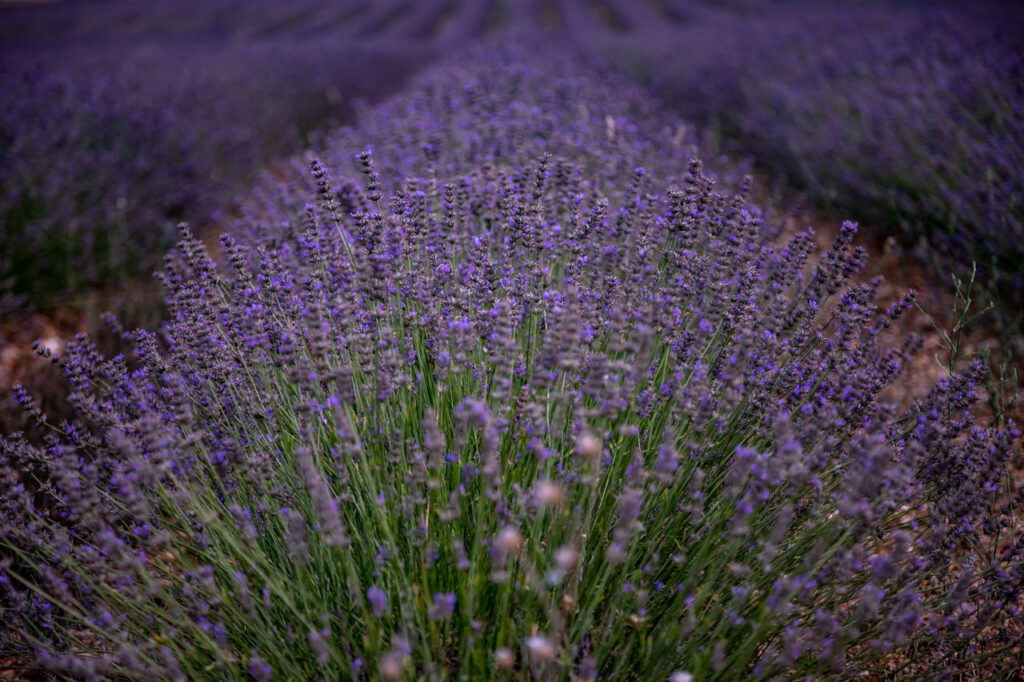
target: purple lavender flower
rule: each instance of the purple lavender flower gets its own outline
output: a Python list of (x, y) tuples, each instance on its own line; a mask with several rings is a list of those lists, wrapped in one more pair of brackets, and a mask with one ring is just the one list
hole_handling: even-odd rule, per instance
[(382, 618), (387, 611), (388, 602), (386, 593), (375, 586), (372, 586), (367, 589), (366, 596), (367, 600), (370, 605), (374, 618)]
[(450, 619), (454, 612), (456, 604), (456, 595), (450, 592), (448, 593), (434, 593), (433, 600), (428, 610), (428, 617), (432, 620), (440, 621)]

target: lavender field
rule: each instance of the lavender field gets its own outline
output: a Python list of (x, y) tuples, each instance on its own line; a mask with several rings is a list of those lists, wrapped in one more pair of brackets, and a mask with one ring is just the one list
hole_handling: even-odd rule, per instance
[(1021, 12), (1000, 4), (714, 0), (430, 0), (422, 1), (59, 0), (0, 4), (0, 425), (0, 680), (1016, 680), (1024, 673), (1024, 488), (1015, 373), (1022, 359), (1024, 129)]

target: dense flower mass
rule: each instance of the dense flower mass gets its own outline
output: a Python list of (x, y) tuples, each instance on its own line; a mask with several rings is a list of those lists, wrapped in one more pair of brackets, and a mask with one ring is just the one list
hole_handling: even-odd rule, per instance
[(742, 195), (718, 192), (673, 126), (622, 81), (605, 88), (584, 63), (529, 46), (476, 52), (419, 79), (410, 93), (363, 112), (361, 124), (327, 140), (323, 158), (308, 159), (305, 179), (262, 194), (246, 214), (250, 229), (222, 239), (223, 267), (186, 231), (164, 268), (170, 318), (160, 335), (135, 331), (131, 356), (104, 358), (82, 337), (61, 356), (78, 414), (38, 447), (16, 436), (0, 441), (0, 598), (4, 612), (3, 653), (24, 656), (41, 670), (82, 679), (754, 679), (910, 671), (928, 677), (975, 662), (997, 672), (1016, 651), (1003, 628), (1020, 617), (1024, 543), (1001, 482), (1015, 432), (976, 425), (970, 412), (985, 369), (969, 365), (901, 411), (880, 399), (919, 344), (912, 336), (890, 349), (886, 340), (914, 294), (881, 309), (873, 296), (878, 283), (854, 279), (867, 258), (848, 223), (824, 254), (806, 231), (777, 246), (765, 240), (764, 220)]

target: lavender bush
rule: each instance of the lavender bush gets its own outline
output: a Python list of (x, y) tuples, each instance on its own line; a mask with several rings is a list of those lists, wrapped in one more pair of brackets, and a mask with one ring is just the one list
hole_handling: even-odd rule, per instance
[[(171, 317), (161, 335), (135, 331), (132, 355), (105, 359), (82, 337), (61, 356), (79, 416), (58, 426), (43, 448), (13, 436), (0, 443), (3, 651), (51, 674), (76, 678), (177, 679), (715, 679), (902, 674), (929, 677), (972, 663), (997, 673), (1021, 654), (1002, 626), (1019, 615), (1024, 548), (1001, 483), (1016, 432), (975, 426), (970, 410), (983, 369), (974, 364), (946, 378), (902, 412), (879, 399), (919, 344), (912, 336), (888, 348), (888, 333), (914, 296), (880, 310), (873, 301), (874, 284), (850, 284), (865, 258), (848, 224), (827, 253), (817, 255), (807, 232), (776, 248), (764, 243), (760, 216), (741, 197), (717, 193), (695, 159), (667, 191), (662, 170), (635, 168), (613, 185), (614, 165), (597, 147), (505, 150), (498, 161), (477, 157), (457, 171), (426, 154), (429, 174), (391, 186), (379, 170), (423, 156), (420, 127), (398, 116), (392, 137), (411, 141), (357, 155), (360, 185), (336, 185), (320, 159), (310, 163), (309, 206), (294, 218), (289, 202), (249, 237), (223, 237), (224, 268), (187, 231), (163, 271)], [(550, 109), (513, 106), (534, 87), (508, 88), (501, 68), (479, 62), (476, 98), (513, 97), (496, 115), (475, 122), (482, 139), (530, 140), (523, 129), (601, 109), (602, 103), (552, 97)], [(438, 101), (465, 96), (464, 82), (442, 70), (431, 78)], [(422, 126), (458, 139), (470, 122), (451, 117)], [(611, 151), (626, 155), (634, 138), (622, 136)], [(29, 413), (47, 423), (28, 395), (19, 395)]]

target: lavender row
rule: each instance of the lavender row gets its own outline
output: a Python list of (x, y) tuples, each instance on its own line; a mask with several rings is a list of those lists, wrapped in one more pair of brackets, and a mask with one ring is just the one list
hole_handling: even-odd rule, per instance
[[(222, 267), (186, 232), (164, 267), (170, 318), (160, 335), (133, 331), (131, 355), (105, 359), (82, 337), (61, 356), (78, 414), (38, 447), (16, 436), (0, 440), (0, 598), (5, 616), (1, 654), (38, 670), (79, 679), (748, 679), (917, 675), (933, 679), (967, 666), (1006, 675), (1022, 652), (999, 637), (1016, 626), (1024, 579), (1024, 543), (1011, 515), (1021, 495), (1001, 485), (1016, 431), (982, 426), (971, 417), (984, 367), (968, 364), (901, 410), (879, 398), (900, 376), (921, 341), (895, 334), (914, 294), (880, 310), (872, 284), (851, 283), (866, 258), (847, 223), (828, 252), (818, 253), (808, 232), (777, 246), (765, 244), (761, 214), (740, 195), (720, 194), (694, 158), (680, 171), (670, 162), (672, 143), (624, 116), (643, 96), (623, 83), (605, 100), (599, 72), (531, 45), (467, 54), (421, 78), (412, 91), (364, 113), (361, 124), (330, 139), (341, 167), (310, 160), (302, 211), (298, 186), (286, 186), (280, 204), (263, 195), (261, 226), (222, 240)], [(374, 153), (341, 148), (363, 132)], [(17, 392), (28, 413), (47, 422), (28, 394)], [(623, 173), (620, 165), (644, 153), (650, 162)], [(424, 130), (439, 138), (423, 153)]]
[(839, 4), (815, 6), (797, 4), (790, 10), (780, 5), (751, 16), (718, 15), (688, 29), (661, 33), (660, 41), (648, 33), (645, 43), (622, 41), (617, 48), (641, 63), (636, 68), (657, 79), (685, 116), (712, 128), (752, 154), (771, 172), (782, 172), (822, 205), (853, 215), (881, 229), (893, 230), (907, 245), (924, 244), (941, 271), (967, 271), (975, 260), (991, 289), (1009, 304), (1011, 313), (1019, 309), (1024, 288), (1024, 185), (1024, 138), (1022, 132), (1024, 13), (992, 2), (968, 7), (845, 7)]
[(109, 0), (101, 3), (80, 1), (40, 6), (0, 6), (0, 38), (7, 44), (28, 44), (93, 43), (97, 41), (182, 38), (192, 41), (196, 38), (238, 40), (268, 39), (305, 40), (327, 37), (364, 42), (379, 40), (393, 43), (399, 40), (467, 40), (495, 27), (501, 9), (495, 0), (423, 0), (415, 3), (402, 0), (339, 0), (331, 3), (297, 0), (285, 4), (259, 0), (169, 0), (141, 5), (133, 0)]
[[(253, 171), (299, 146), (311, 130), (340, 125), (351, 113), (355, 100), (388, 93), (434, 53), (427, 41), (394, 43), (338, 39), (328, 33), (318, 36), (262, 36), (228, 39), (193, 29), (183, 35), (135, 35), (127, 26), (112, 22), (102, 36), (77, 36), (73, 29), (107, 17), (103, 3), (63, 3), (51, 7), (33, 7), (22, 36), (5, 42), (0, 92), (6, 104), (0, 114), (0, 221), (0, 297), (40, 306), (71, 305), (83, 289), (110, 284), (126, 277), (150, 274), (174, 240), (173, 227), (185, 218), (201, 229), (225, 222), (234, 198), (252, 179)], [(134, 2), (136, 20), (162, 25), (171, 9), (160, 3), (139, 12)], [(39, 14), (48, 10), (69, 21), (49, 34)]]
[[(375, 152), (378, 190), (395, 191), (410, 177), (424, 178), (434, 190), (446, 179), (467, 181), (485, 169), (510, 174), (514, 180), (526, 172), (521, 161), (551, 155), (571, 160), (578, 168), (585, 186), (618, 201), (635, 183), (636, 168), (665, 184), (681, 183), (697, 145), (693, 128), (618, 72), (614, 65), (586, 51), (564, 47), (555, 54), (545, 49), (534, 56), (520, 46), (538, 44), (537, 36), (526, 29), (513, 27), (507, 39), (490, 41), (462, 52), (466, 56), (414, 78), (403, 92), (379, 105), (359, 110), (354, 124), (315, 138), (310, 150), (265, 176), (241, 208), (243, 218), (237, 230), (271, 240), (281, 235), (280, 223), (305, 214), (310, 159), (318, 158), (335, 172), (340, 210), (345, 214), (355, 210), (365, 162), (351, 151), (365, 148)], [(721, 164), (719, 181), (738, 188), (746, 181), (738, 164)]]

